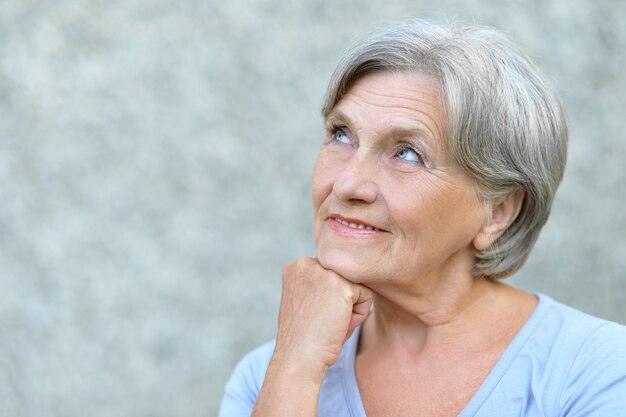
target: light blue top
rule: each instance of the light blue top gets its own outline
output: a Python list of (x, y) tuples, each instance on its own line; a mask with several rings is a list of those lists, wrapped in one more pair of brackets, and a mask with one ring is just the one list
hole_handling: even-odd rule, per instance
[[(561, 304), (544, 295), (539, 295), (540, 301), (534, 312), (504, 352), (486, 379), (458, 417), (558, 417), (626, 417), (626, 326), (596, 318)], [(322, 384), (317, 416), (334, 417), (366, 417), (355, 377), (355, 357), (360, 331), (360, 327), (344, 345), (337, 363), (329, 369)], [(274, 342), (268, 342), (246, 355), (236, 367), (226, 386), (219, 417), (246, 417), (250, 415), (264, 378), (265, 372), (273, 352)]]

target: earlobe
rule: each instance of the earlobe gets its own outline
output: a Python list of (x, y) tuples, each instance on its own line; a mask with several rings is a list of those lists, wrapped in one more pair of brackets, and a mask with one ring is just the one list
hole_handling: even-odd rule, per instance
[(518, 188), (506, 196), (493, 202), (488, 214), (489, 216), (486, 223), (473, 240), (473, 244), (476, 250), (481, 251), (486, 250), (496, 239), (500, 237), (515, 220), (519, 214), (525, 197), (525, 192), (522, 188)]

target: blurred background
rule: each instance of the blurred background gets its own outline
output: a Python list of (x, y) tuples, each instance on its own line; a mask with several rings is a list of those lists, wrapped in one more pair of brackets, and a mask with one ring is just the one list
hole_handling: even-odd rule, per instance
[(313, 253), (309, 173), (323, 133), (319, 111), (326, 83), (339, 57), (354, 36), (388, 21), (414, 17), (482, 23), (499, 27), (526, 50), (556, 87), (568, 114), (571, 132), (569, 164), (550, 219), (526, 267), (509, 283), (543, 293), (595, 315), (626, 323), (626, 116), (626, 2), (603, 0), (437, 0), (318, 0), (140, 1), (99, 0), (67, 1), (3, 0), (0, 10), (0, 414), (4, 416), (125, 416), (215, 416), (225, 383), (235, 363), (249, 350), (274, 336), (283, 263)]

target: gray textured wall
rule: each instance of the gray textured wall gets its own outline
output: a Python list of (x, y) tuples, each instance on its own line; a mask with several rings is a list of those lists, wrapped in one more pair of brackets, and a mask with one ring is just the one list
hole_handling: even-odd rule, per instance
[(550, 221), (527, 267), (511, 283), (541, 292), (600, 316), (626, 323), (626, 200), (625, 133), (626, 1), (487, 1), (347, 0), (301, 1), (256, 0), (202, 1), (5, 0), (0, 8), (0, 416), (210, 416), (216, 412), (224, 383), (234, 364), (247, 350), (273, 336), (280, 291), (280, 274), (284, 261), (313, 253), (309, 194), (311, 165), (323, 131), (319, 111), (324, 86), (337, 59), (352, 36), (385, 21), (409, 17), (454, 18), (496, 25), (524, 47), (554, 83), (564, 102), (572, 128), (569, 166)]

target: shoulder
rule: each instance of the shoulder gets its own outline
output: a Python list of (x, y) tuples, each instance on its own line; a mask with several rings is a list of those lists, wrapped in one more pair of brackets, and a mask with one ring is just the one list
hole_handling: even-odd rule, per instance
[(584, 345), (600, 338), (614, 338), (618, 340), (623, 336), (624, 326), (596, 317), (555, 301), (547, 296), (541, 295), (541, 311), (534, 321), (535, 329), (534, 328), (535, 337), (543, 337), (555, 347), (563, 348), (571, 357), (577, 355)]
[(548, 299), (545, 313), (535, 332), (551, 334), (543, 340), (551, 345), (549, 352), (553, 360), (549, 360), (553, 370), (559, 369), (557, 380), (561, 379), (560, 389), (556, 399), (560, 412), (565, 416), (605, 416), (626, 415), (626, 326), (601, 319)]
[(505, 404), (510, 409), (519, 406), (519, 415), (530, 416), (538, 415), (568, 417), (601, 417), (626, 416), (626, 326), (598, 318), (557, 302), (546, 296), (540, 295), (540, 302), (532, 316), (513, 342), (508, 353), (500, 362), (504, 367), (504, 376), (496, 382), (499, 388), (489, 393), (490, 400), (481, 406), (483, 415), (494, 416)]
[(543, 313), (536, 321), (535, 338), (543, 338), (550, 346), (553, 353), (557, 352), (561, 360), (567, 361), (567, 373), (569, 374), (579, 368), (584, 368), (592, 365), (609, 361), (615, 364), (626, 364), (626, 354), (620, 354), (626, 346), (626, 326), (595, 317), (555, 301), (542, 295)]
[(617, 323), (605, 322), (592, 333), (579, 348), (569, 368), (560, 398), (561, 408), (567, 416), (599, 415), (608, 416), (626, 415), (626, 327)]
[(266, 371), (274, 350), (275, 341), (273, 340), (259, 346), (251, 351), (242, 358), (235, 367), (224, 389), (224, 395), (220, 409), (219, 416), (249, 416), (253, 407), (264, 380)]

